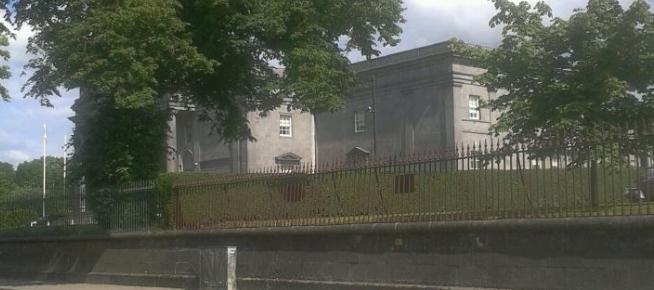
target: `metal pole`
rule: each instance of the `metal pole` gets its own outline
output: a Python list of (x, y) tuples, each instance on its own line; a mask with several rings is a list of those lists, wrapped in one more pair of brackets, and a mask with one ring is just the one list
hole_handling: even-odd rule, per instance
[(64, 135), (63, 154), (63, 181), (62, 190), (63, 198), (65, 198), (65, 200), (68, 200), (66, 194), (66, 184), (67, 164), (67, 135)]
[(46, 207), (45, 203), (46, 195), (46, 167), (47, 145), (47, 128), (45, 123), (43, 126), (43, 187), (42, 208), (42, 217), (45, 218), (46, 214)]
[(373, 156), (377, 156), (377, 144), (376, 123), (376, 98), (375, 93), (376, 95), (376, 76), (373, 72), (372, 79), (372, 104), (373, 110), (372, 108), (373, 126)]
[(227, 250), (227, 290), (237, 290), (236, 273), (237, 247), (228, 247)]

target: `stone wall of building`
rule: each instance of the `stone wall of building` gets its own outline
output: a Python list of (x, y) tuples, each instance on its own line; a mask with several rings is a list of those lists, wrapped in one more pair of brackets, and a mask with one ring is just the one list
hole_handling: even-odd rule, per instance
[[(250, 141), (246, 140), (226, 142), (213, 132), (210, 123), (200, 120), (198, 111), (179, 111), (174, 115), (175, 133), (173, 142), (176, 146), (175, 155), (167, 157), (175, 159), (169, 161), (168, 171), (205, 171), (233, 173), (275, 166), (275, 157), (288, 153), (292, 153), (301, 157), (301, 163), (315, 164), (315, 136), (313, 115), (296, 110), (288, 111), (284, 106), (261, 117), (258, 112), (248, 113), (249, 124), (256, 141)], [(292, 137), (280, 136), (280, 125), (279, 118), (281, 114), (292, 116)]]
[[(300, 157), (300, 163), (305, 164), (315, 164), (315, 132), (313, 115), (308, 113), (297, 110), (288, 110), (284, 105), (276, 110), (269, 112), (266, 116), (261, 117), (258, 112), (252, 112), (248, 114), (253, 136), (257, 141), (247, 143), (247, 165), (249, 170), (253, 170), (281, 165), (276, 162), (275, 158), (288, 153), (294, 154)], [(291, 116), (291, 136), (280, 136), (280, 115)]]
[[(381, 156), (396, 154), (409, 154), (442, 148), (448, 145), (448, 133), (452, 124), (446, 122), (448, 97), (452, 90), (448, 80), (449, 73), (448, 58), (434, 57), (357, 73), (361, 84), (345, 97), (345, 108), (338, 112), (321, 114), (316, 117), (318, 153), (319, 162), (345, 159), (347, 153), (355, 147), (360, 147)], [(365, 111), (366, 127), (365, 132), (355, 132), (355, 111), (359, 114)]]
[(178, 161), (176, 171), (204, 171), (227, 172), (238, 172), (237, 143), (225, 142), (211, 130), (211, 124), (200, 120), (198, 111), (178, 111), (175, 116), (176, 124), (176, 157)]
[(495, 142), (497, 141), (489, 132), (491, 125), (494, 124), (499, 116), (499, 112), (493, 112), (489, 109), (485, 108), (480, 109), (480, 116), (479, 120), (471, 120), (469, 117), (469, 105), (468, 101), (470, 96), (479, 96), (482, 102), (486, 102), (497, 97), (498, 93), (494, 91), (490, 91), (486, 88), (475, 84), (474, 77), (483, 73), (483, 69), (477, 68), (470, 65), (465, 59), (456, 58), (452, 65), (453, 87), (453, 93), (452, 95), (454, 107), (453, 124), (454, 122), (454, 139), (457, 145), (463, 144), (468, 145), (477, 144), (480, 142)]
[[(451, 149), (456, 145), (489, 140), (489, 128), (497, 116), (482, 108), (480, 120), (468, 120), (468, 99), (470, 95), (478, 96), (484, 101), (496, 97), (496, 93), (490, 92), (484, 87), (474, 84), (473, 76), (483, 73), (481, 69), (473, 67), (466, 60), (452, 55), (447, 48), (447, 42), (434, 45), (355, 64), (352, 66), (359, 80), (359, 85), (346, 96), (344, 109), (334, 113), (324, 113), (316, 116), (317, 148), (319, 163), (345, 159), (348, 152), (356, 147), (364, 148), (373, 155), (382, 156), (410, 154)], [(366, 132), (355, 132), (355, 113), (366, 112)]]

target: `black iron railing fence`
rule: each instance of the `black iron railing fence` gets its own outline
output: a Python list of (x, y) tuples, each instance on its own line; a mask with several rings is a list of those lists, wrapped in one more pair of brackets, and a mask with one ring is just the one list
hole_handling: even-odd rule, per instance
[[(138, 181), (125, 183), (120, 185), (90, 192), (83, 186), (71, 187), (68, 194), (47, 194), (45, 200), (38, 191), (31, 194), (13, 195), (0, 201), (0, 232), (5, 231), (24, 231), (49, 232), (48, 228), (77, 227), (98, 228), (98, 222), (104, 222), (104, 227), (114, 232), (126, 232), (149, 231), (162, 225), (161, 214), (164, 210), (160, 196), (155, 188), (154, 181)], [(94, 195), (104, 195), (111, 198), (99, 198), (95, 202), (102, 203), (101, 210), (93, 212), (93, 202), (89, 196)], [(45, 218), (42, 211), (44, 202), (46, 211)]]
[[(152, 181), (134, 182), (97, 191), (76, 190), (69, 196), (53, 196), (46, 200), (46, 207), (61, 215), (51, 216), (53, 224), (70, 227), (93, 226), (116, 232), (135, 232), (165, 229), (187, 231), (227, 228), (288, 226), (399, 222), (479, 220), (487, 219), (647, 215), (654, 213), (654, 156), (652, 127), (639, 127), (639, 130), (624, 130), (589, 145), (582, 145), (573, 138), (536, 145), (507, 146), (497, 143), (479, 143), (461, 146), (449, 151), (371, 159), (363, 158), (314, 166), (310, 165), (275, 167), (237, 175), (177, 175)], [(42, 199), (31, 196), (0, 201), (0, 231), (15, 229), (32, 230), (31, 224), (38, 220)], [(94, 196), (102, 202), (92, 211), (89, 196)]]
[(601, 144), (590, 146), (570, 144), (533, 147), (480, 143), (469, 146), (461, 146), (452, 151), (428, 154), (366, 160), (362, 159), (316, 167), (308, 165), (295, 167), (279, 167), (262, 170), (227, 181), (190, 184), (174, 187), (174, 221), (176, 229), (193, 230), (220, 228), (318, 225), (385, 222), (442, 221), (493, 219), (637, 215), (654, 213), (654, 176), (652, 149), (627, 150), (620, 144)]

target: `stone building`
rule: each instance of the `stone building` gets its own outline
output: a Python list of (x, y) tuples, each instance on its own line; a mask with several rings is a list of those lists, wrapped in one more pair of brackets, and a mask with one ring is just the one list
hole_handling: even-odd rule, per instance
[(196, 171), (209, 171), (227, 173), (238, 173), (263, 168), (292, 166), (302, 164), (313, 164), (315, 160), (315, 131), (313, 115), (309, 113), (293, 110), (288, 110), (283, 106), (268, 113), (265, 117), (261, 117), (258, 112), (250, 112), (247, 116), (252, 133), (257, 141), (244, 141), (225, 142), (218, 136), (212, 133), (211, 124), (199, 120), (199, 113), (191, 106), (173, 106), (173, 115), (169, 122), (170, 131), (168, 140), (169, 154), (167, 162), (167, 172)]
[(396, 154), (409, 154), (454, 148), (455, 144), (469, 144), (473, 142), (488, 141), (496, 142), (489, 133), (489, 128), (499, 115), (479, 107), (480, 103), (496, 97), (498, 93), (474, 83), (473, 76), (483, 73), (482, 69), (472, 66), (470, 61), (455, 55), (448, 47), (447, 42), (432, 45), (353, 64), (352, 68), (357, 75), (360, 83), (345, 97), (344, 109), (334, 113), (324, 113), (316, 116), (316, 129), (317, 159), (318, 163), (336, 160), (353, 159), (364, 159), (372, 155), (385, 156)]
[(490, 126), (499, 114), (479, 107), (482, 102), (497, 97), (498, 93), (477, 84), (473, 81), (474, 76), (481, 74), (484, 70), (471, 65), (469, 60), (455, 55), (448, 47), (448, 43), (444, 42), (353, 64), (352, 68), (360, 83), (346, 95), (344, 109), (333, 113), (323, 113), (315, 116), (298, 111), (289, 111), (283, 106), (263, 117), (256, 112), (248, 113), (248, 119), (256, 142), (240, 141), (225, 143), (220, 140), (219, 136), (211, 135), (210, 124), (199, 121), (197, 112), (191, 107), (178, 107), (169, 124), (171, 129), (168, 145), (171, 149), (167, 167), (168, 171), (199, 171), (240, 172), (267, 167), (319, 163), (342, 160), (363, 160), (375, 155), (382, 156), (409, 154), (451, 149), (458, 145), (476, 142), (497, 142), (489, 133)]

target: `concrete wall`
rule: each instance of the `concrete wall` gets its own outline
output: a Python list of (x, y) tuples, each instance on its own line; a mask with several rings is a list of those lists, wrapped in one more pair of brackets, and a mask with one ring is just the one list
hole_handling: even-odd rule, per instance
[(175, 286), (190, 289), (225, 289), (225, 246), (238, 246), (237, 261), (238, 290), (298, 289), (462, 289), (468, 287), (475, 289), (582, 289), (597, 290), (620, 289), (654, 289), (654, 281), (651, 277), (654, 267), (654, 217), (633, 217), (629, 218), (595, 218), (404, 224), (390, 224), (237, 230), (200, 234), (160, 234), (85, 238), (0, 240), (0, 278), (55, 278), (72, 280), (137, 285)]

